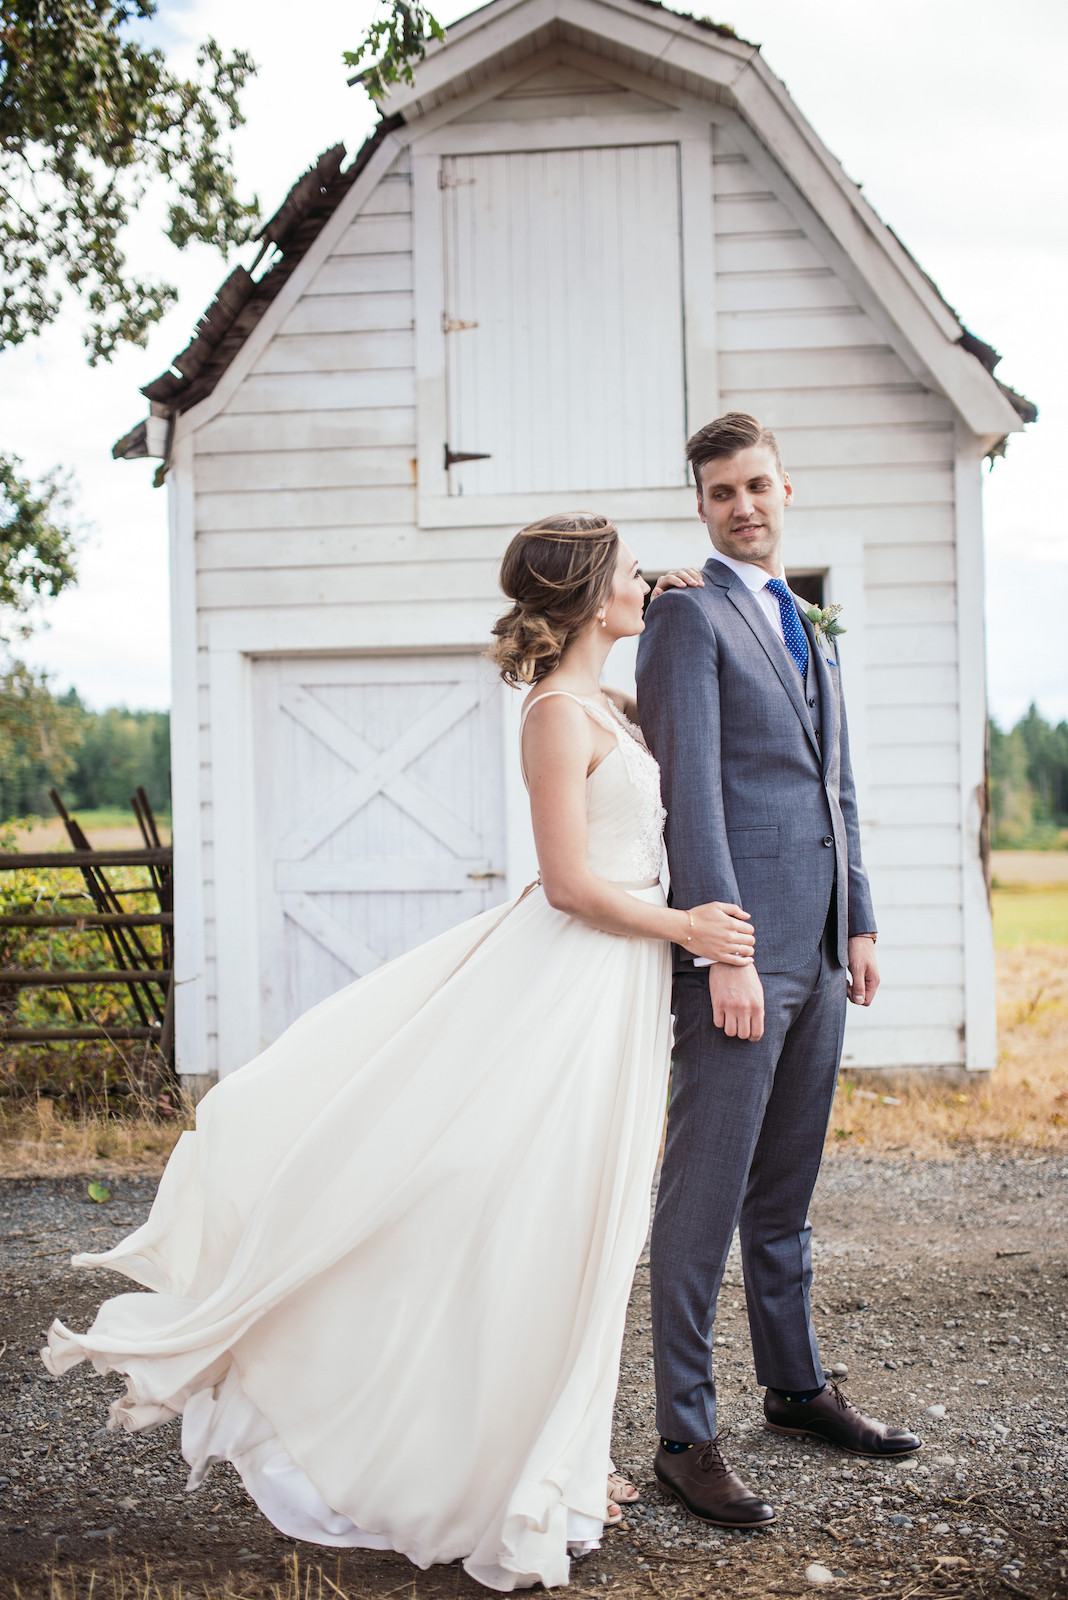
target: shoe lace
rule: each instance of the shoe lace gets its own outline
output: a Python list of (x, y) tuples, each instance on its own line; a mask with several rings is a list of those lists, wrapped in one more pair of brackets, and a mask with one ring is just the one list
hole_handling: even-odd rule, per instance
[(730, 1437), (730, 1429), (724, 1429), (715, 1438), (707, 1443), (698, 1459), (697, 1463), (700, 1469), (705, 1472), (710, 1472), (718, 1476), (727, 1476), (731, 1470), (724, 1458), (721, 1449), (721, 1444)]
[(860, 1415), (857, 1407), (853, 1405), (843, 1393), (838, 1384), (832, 1379), (827, 1379), (828, 1386), (831, 1390), (840, 1409), (844, 1411), (850, 1411)]

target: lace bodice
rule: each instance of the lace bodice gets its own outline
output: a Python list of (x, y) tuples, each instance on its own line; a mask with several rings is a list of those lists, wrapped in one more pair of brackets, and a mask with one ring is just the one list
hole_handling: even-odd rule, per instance
[(528, 709), (539, 699), (556, 693), (575, 700), (592, 719), (616, 736), (616, 749), (608, 754), (587, 777), (588, 863), (591, 871), (613, 882), (647, 883), (657, 879), (661, 871), (665, 812), (661, 802), (659, 767), (646, 745), (640, 730), (607, 701), (568, 694), (564, 691), (552, 691), (528, 700), (524, 707), (520, 738)]

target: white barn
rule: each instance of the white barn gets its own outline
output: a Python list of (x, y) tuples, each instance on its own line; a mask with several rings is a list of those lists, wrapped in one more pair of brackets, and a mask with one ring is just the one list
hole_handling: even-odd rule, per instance
[(986, 741), (981, 462), (1036, 413), (992, 376), (997, 354), (971, 336), (819, 139), (750, 43), (646, 0), (495, 0), (449, 29), (349, 167), (339, 146), (302, 178), (265, 231), (263, 260), (232, 274), (175, 365), (145, 389), (153, 412), (114, 453), (162, 456), (170, 495), (178, 1062), (188, 1075), (225, 1074), (256, 1053), (302, 1010), (381, 962), (521, 887), (535, 871), (516, 752), (519, 697), (499, 687), (480, 655), (500, 607), (497, 562), (514, 529), (547, 512), (580, 506), (613, 516), (650, 574), (707, 557), (682, 454), (687, 433), (726, 409), (750, 410), (776, 429), (797, 492), (787, 529), (787, 571), (844, 609), (843, 663), (865, 847), (879, 917), (884, 985), (874, 1009), (851, 1014), (844, 1056), (847, 1069), (989, 1071), (996, 1059), (992, 939), (983, 859)]

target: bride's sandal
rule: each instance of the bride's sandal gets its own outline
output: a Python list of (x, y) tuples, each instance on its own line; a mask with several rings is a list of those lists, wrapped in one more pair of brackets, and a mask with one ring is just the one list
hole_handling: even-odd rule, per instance
[(618, 1505), (631, 1504), (639, 1501), (641, 1497), (637, 1488), (618, 1473), (613, 1472), (608, 1475), (608, 1493), (610, 1502)]
[(619, 1504), (610, 1499), (607, 1503), (604, 1524), (605, 1529), (617, 1526), (621, 1524), (623, 1520), (623, 1513)]

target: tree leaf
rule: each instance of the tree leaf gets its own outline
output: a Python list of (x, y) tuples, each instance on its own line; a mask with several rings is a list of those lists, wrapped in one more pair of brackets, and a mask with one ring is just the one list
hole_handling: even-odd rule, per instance
[(168, 236), (180, 249), (194, 239), (226, 251), (252, 237), (258, 217), (258, 202), (239, 199), (225, 135), (243, 123), (238, 96), (256, 66), (244, 51), (227, 55), (213, 38), (199, 47), (195, 76), (172, 73), (161, 49), (140, 44), (134, 17), (146, 24), (157, 9), (153, 0), (3, 0), (0, 34), (0, 229), (0, 349), (37, 334), (58, 316), (65, 285), (82, 299), (92, 318), (85, 335), (91, 364), (109, 359), (123, 342), (145, 346), (150, 329), (176, 301), (173, 286), (141, 280), (127, 268), (122, 234), (150, 182), (161, 186), (169, 206)]
[(402, 80), (410, 85), (414, 83), (412, 64), (425, 58), (427, 44), (432, 40), (444, 41), (444, 30), (421, 0), (387, 0), (388, 12), (373, 19), (356, 51), (343, 51), (344, 62), (349, 67), (357, 66), (369, 55), (378, 55), (379, 59), (349, 80), (350, 84), (360, 82), (374, 101), (380, 101), (388, 94), (389, 86)]
[(98, 1203), (103, 1203), (108, 1201), (111, 1197), (110, 1190), (98, 1181), (94, 1180), (89, 1183), (87, 1192), (90, 1199)]

